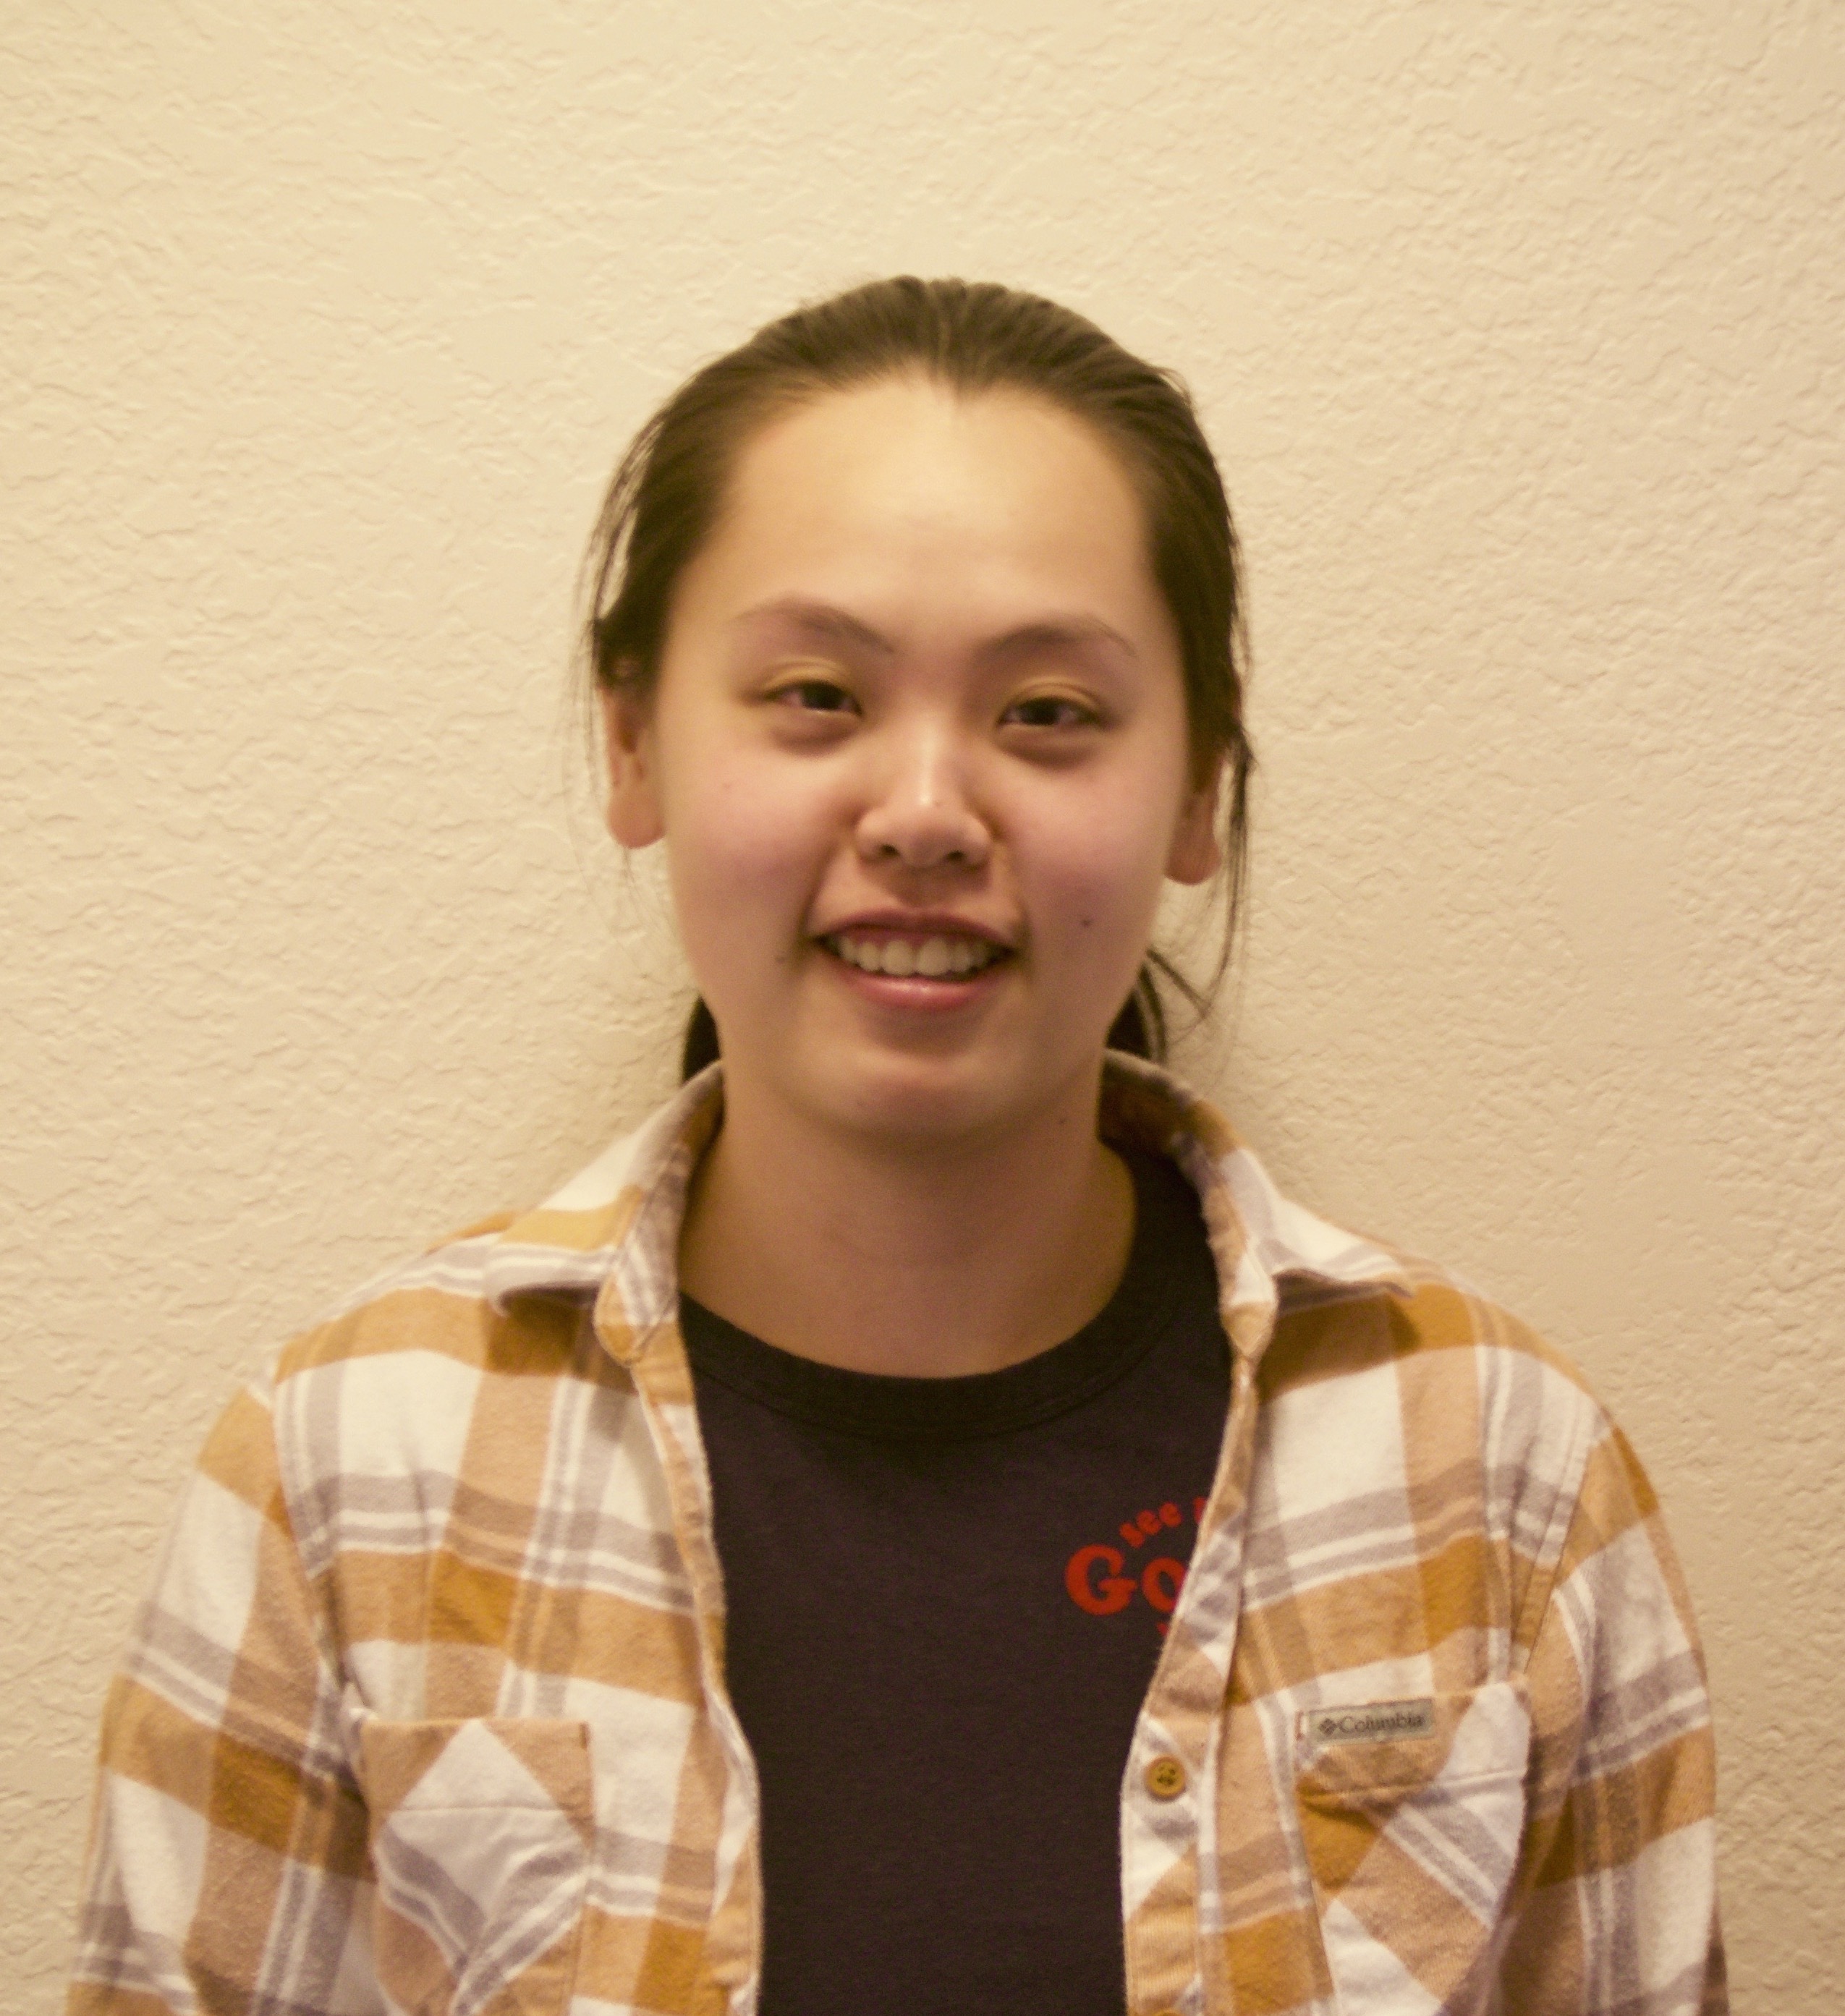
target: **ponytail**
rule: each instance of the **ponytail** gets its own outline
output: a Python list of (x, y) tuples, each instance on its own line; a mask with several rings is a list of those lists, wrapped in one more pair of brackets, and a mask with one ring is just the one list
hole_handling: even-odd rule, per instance
[(721, 1054), (715, 1021), (701, 995), (694, 999), (683, 1039), (681, 1056), (681, 1083), (686, 1082), (717, 1060)]

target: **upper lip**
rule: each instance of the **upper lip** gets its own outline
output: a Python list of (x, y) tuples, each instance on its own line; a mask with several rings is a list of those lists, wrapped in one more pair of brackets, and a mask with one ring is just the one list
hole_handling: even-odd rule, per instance
[(1013, 941), (1003, 931), (951, 913), (892, 908), (860, 912), (831, 923), (814, 934), (820, 938), (849, 935), (856, 931), (888, 931), (921, 936), (955, 937), (984, 941), (1004, 949), (1011, 949)]

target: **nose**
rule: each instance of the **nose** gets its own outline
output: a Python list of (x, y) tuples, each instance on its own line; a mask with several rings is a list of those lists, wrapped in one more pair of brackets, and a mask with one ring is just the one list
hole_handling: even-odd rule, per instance
[(948, 866), (971, 868), (985, 865), (991, 850), (992, 834), (968, 788), (965, 761), (952, 734), (942, 728), (918, 725), (900, 736), (893, 730), (881, 751), (858, 823), (856, 837), (862, 859), (920, 870)]

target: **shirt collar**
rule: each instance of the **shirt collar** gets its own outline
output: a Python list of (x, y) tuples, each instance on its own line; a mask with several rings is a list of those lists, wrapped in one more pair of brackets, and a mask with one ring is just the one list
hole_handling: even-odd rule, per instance
[[(1103, 1134), (1169, 1156), (1198, 1189), (1223, 1288), (1222, 1311), (1232, 1340), (1249, 1355), (1259, 1355), (1281, 1301), (1339, 1299), (1380, 1291), (1406, 1295), (1411, 1287), (1402, 1263), (1386, 1249), (1324, 1221), (1284, 1196), (1219, 1113), (1162, 1069), (1112, 1051), (1108, 1055), (1101, 1117)], [(560, 1295), (590, 1302), (614, 1284), (633, 1333), (644, 1334), (676, 1316), (678, 1240), (690, 1179), (721, 1115), (722, 1064), (701, 1071), (636, 1129), (618, 1140), (537, 1208), (515, 1219), (499, 1237), (486, 1262), (485, 1293), (496, 1312), (526, 1294)]]

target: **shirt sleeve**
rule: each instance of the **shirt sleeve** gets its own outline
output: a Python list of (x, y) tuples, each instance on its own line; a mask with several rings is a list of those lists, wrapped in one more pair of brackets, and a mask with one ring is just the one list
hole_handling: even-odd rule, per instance
[(233, 1401), (213, 1432), (182, 1498), (150, 1597), (107, 1699), (69, 2002), (70, 2016), (155, 2016), (231, 2009), (287, 2009), (292, 2016), (369, 2016), (381, 2007), (369, 1959), (372, 1895), (365, 1811), (341, 1737), (341, 1691), (326, 1625), (295, 1546), (279, 1471), (269, 1389), (258, 1384)]
[(1508, 2016), (1719, 2016), (1728, 2009), (1714, 1872), (1714, 1750), (1704, 1665), (1683, 1579), (1649, 1483), (1626, 1440), (1610, 1426), (1591, 1449), (1562, 1555), (1545, 1589), (1535, 1592), (1527, 1679), (1533, 1715), (1533, 1748), (1519, 1905), (1500, 1957), (1498, 2007)]

